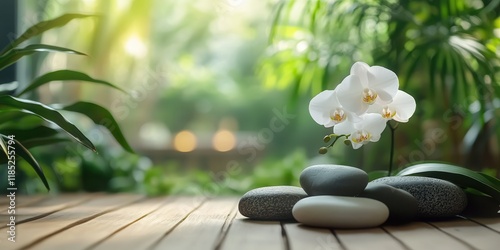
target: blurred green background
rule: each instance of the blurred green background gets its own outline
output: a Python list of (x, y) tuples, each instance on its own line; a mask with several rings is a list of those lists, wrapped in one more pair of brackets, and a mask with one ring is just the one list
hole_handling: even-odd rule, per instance
[[(51, 54), (35, 57), (23, 62), (21, 76), (30, 79), (41, 73), (61, 69), (76, 69), (129, 90), (130, 96), (95, 85), (65, 85), (57, 81), (43, 87), (34, 98), (43, 102), (66, 103), (76, 99), (88, 100), (109, 108), (137, 154), (124, 152), (105, 130), (82, 118), (68, 116), (98, 146), (98, 155), (72, 142), (31, 150), (46, 172), (54, 192), (92, 191), (141, 192), (152, 195), (184, 193), (214, 195), (243, 193), (251, 188), (269, 185), (297, 185), (300, 172), (307, 166), (318, 163), (337, 163), (358, 167), (368, 172), (387, 169), (389, 160), (389, 130), (384, 131), (381, 141), (367, 145), (357, 150), (337, 144), (326, 156), (316, 153), (324, 144), (321, 138), (332, 131), (314, 123), (308, 113), (308, 101), (323, 89), (332, 89), (347, 75), (353, 62), (360, 61), (389, 68), (398, 74), (401, 88), (416, 98), (418, 110), (408, 123), (400, 125), (396, 133), (395, 165), (399, 169), (410, 163), (424, 160), (445, 161), (498, 176), (500, 167), (500, 82), (500, 1), (492, 0), (392, 1), (314, 0), (283, 1), (217, 0), (187, 1), (163, 0), (118, 0), (102, 1), (20, 0), (19, 29), (23, 30), (35, 23), (69, 13), (97, 14), (96, 17), (72, 21), (66, 26), (47, 32), (40, 38), (43, 43), (72, 48), (90, 55), (80, 58), (66, 54)], [(43, 185), (29, 166), (20, 162), (19, 180), (23, 191), (28, 193), (45, 192)]]

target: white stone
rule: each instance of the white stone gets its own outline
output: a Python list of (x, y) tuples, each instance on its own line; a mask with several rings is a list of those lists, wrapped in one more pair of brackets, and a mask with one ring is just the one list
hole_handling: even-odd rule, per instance
[(337, 228), (360, 228), (375, 227), (384, 223), (387, 219), (389, 215), (389, 211), (386, 205), (376, 200), (367, 198), (355, 197), (333, 196), (311, 196), (303, 199), (297, 202), (293, 208), (292, 212), (294, 217), (297, 221), (310, 226)]

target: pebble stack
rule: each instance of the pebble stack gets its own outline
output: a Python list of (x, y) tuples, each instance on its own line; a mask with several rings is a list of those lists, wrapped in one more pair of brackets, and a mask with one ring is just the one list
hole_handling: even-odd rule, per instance
[(411, 221), (417, 218), (442, 218), (456, 215), (463, 211), (467, 204), (467, 198), (461, 188), (449, 182), (435, 178), (407, 176), (385, 177), (368, 183), (368, 174), (362, 170), (354, 167), (340, 165), (322, 164), (308, 167), (303, 170), (300, 176), (300, 187), (286, 186), (275, 186), (258, 188), (250, 191), (243, 195), (239, 202), (238, 206), (240, 213), (250, 219), (259, 220), (294, 220), (309, 226), (333, 228), (362, 228), (375, 227), (385, 223), (397, 224)]

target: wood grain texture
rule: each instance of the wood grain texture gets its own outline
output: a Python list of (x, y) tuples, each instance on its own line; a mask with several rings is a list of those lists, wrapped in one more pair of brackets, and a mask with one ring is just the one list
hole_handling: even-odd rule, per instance
[(444, 232), (445, 232), (468, 244), (472, 247), (477, 249), (492, 250), (498, 250), (500, 245), (500, 233), (499, 233), (481, 225), (472, 221), (465, 219), (459, 219), (451, 221), (446, 221), (432, 222), (431, 224), (435, 226)]
[(161, 238), (173, 230), (191, 213), (205, 201), (205, 198), (197, 197), (173, 197), (168, 199), (165, 204), (153, 212), (129, 226), (114, 234), (104, 241), (99, 243), (99, 244), (91, 249), (107, 250), (112, 249), (148, 249), (161, 240)]
[[(52, 197), (48, 196), (26, 197), (16, 208), (16, 243), (9, 242), (5, 233), (0, 239), (0, 250), (32, 249), (37, 250), (46, 249), (55, 250), (78, 249), (99, 250), (117, 249), (152, 250), (156, 249), (231, 250), (236, 249), (285, 250), (368, 249), (414, 249), (418, 250), (443, 249), (497, 249), (500, 245), (500, 217), (490, 218), (469, 218), (461, 217), (440, 221), (418, 221), (401, 225), (384, 225), (380, 227), (364, 229), (336, 229), (308, 227), (295, 222), (263, 221), (250, 220), (241, 215), (237, 210), (238, 197), (216, 197), (210, 198), (198, 196), (190, 197), (147, 197), (131, 194), (104, 194), (75, 194)], [(7, 213), (5, 209), (0, 215), (0, 228), (6, 232)]]
[(67, 208), (39, 219), (18, 225), (16, 229), (16, 241), (14, 246), (4, 237), (0, 238), (0, 249), (21, 249), (27, 247), (74, 226), (80, 224), (118, 207), (126, 205), (141, 198), (142, 196), (125, 194), (124, 195), (104, 196), (97, 197), (74, 207)]
[(470, 249), (469, 246), (459, 241), (455, 238), (447, 234), (424, 222), (414, 222), (409, 224), (399, 225), (384, 226), (387, 232), (388, 232), (398, 239), (405, 245), (411, 249), (451, 249), (455, 250)]
[(283, 238), (280, 222), (274, 221), (260, 221), (250, 220), (238, 213), (230, 226), (226, 236), (220, 248), (224, 250), (232, 250), (236, 249), (241, 250), (253, 250), (257, 249), (262, 250), (273, 249), (286, 249), (286, 245)]
[(386, 250), (393, 249), (395, 250), (408, 249), (403, 245), (381, 228), (369, 228), (367, 229), (335, 229), (334, 231), (338, 238), (341, 244), (347, 249), (357, 249), (361, 250), (368, 249), (382, 249)]
[(223, 229), (223, 225), (230, 215), (236, 204), (235, 199), (213, 199), (206, 202), (200, 207), (186, 218), (176, 229), (165, 236), (153, 249), (167, 249), (171, 246), (175, 245), (179, 249), (201, 250), (209, 247), (214, 248), (218, 243), (219, 237)]

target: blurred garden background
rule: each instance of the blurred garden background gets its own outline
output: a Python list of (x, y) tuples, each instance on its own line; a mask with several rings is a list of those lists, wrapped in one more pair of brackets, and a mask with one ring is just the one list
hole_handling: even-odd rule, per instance
[[(91, 191), (140, 192), (152, 195), (169, 194), (240, 194), (252, 188), (268, 185), (296, 185), (302, 169), (316, 163), (331, 163), (351, 165), (369, 172), (387, 169), (389, 158), (389, 130), (384, 131), (381, 141), (369, 144), (357, 150), (338, 144), (325, 155), (318, 155), (318, 149), (324, 145), (323, 136), (332, 132), (313, 122), (308, 112), (309, 99), (323, 90), (334, 88), (349, 72), (350, 66), (358, 60), (388, 68), (398, 73), (401, 88), (416, 98), (417, 113), (396, 131), (395, 166), (400, 169), (414, 162), (429, 160), (449, 162), (499, 177), (500, 171), (500, 68), (500, 0), (444, 0), (440, 1), (370, 0), (213, 0), (191, 1), (159, 0), (44, 0), (18, 0), (17, 35), (32, 25), (68, 13), (96, 14), (96, 16), (74, 20), (62, 27), (48, 31), (36, 38), (39, 42), (71, 48), (89, 55), (84, 57), (61, 53), (40, 54), (24, 59), (17, 65), (17, 79), (21, 84), (43, 73), (60, 69), (75, 69), (112, 83), (126, 90), (130, 95), (91, 84), (66, 84), (57, 80), (45, 86), (29, 98), (46, 103), (69, 103), (77, 99), (98, 103), (111, 111), (135, 153), (128, 152), (118, 145), (108, 131), (86, 119), (63, 113), (82, 130), (97, 147), (97, 154), (74, 142), (68, 142), (30, 149), (44, 170), (53, 192)], [(29, 164), (20, 161), (17, 179), (25, 193), (47, 192)]]

